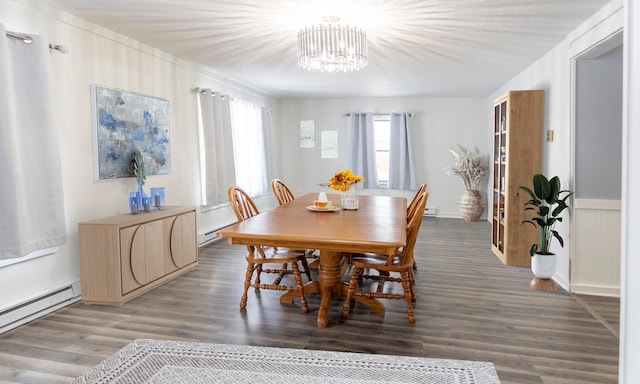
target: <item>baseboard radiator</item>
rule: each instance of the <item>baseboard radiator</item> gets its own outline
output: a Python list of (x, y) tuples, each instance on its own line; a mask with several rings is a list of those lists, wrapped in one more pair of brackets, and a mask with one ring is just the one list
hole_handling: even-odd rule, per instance
[(80, 300), (81, 295), (80, 284), (80, 280), (69, 285), (54, 289), (24, 302), (12, 305), (7, 308), (0, 309), (0, 334), (15, 328)]
[(218, 239), (217, 232), (221, 230), (237, 223), (238, 222), (234, 222), (229, 224), (206, 232), (202, 234), (198, 234), (198, 247), (202, 247)]

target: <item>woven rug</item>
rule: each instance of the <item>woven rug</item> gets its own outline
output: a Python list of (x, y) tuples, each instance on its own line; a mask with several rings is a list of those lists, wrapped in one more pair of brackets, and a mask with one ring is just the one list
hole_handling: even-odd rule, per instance
[(398, 356), (250, 346), (139, 339), (126, 346), (83, 375), (74, 380), (72, 384), (89, 383), (123, 383), (139, 384), (143, 383), (166, 384), (218, 383), (231, 384), (235, 383), (286, 384), (292, 383), (319, 384), (345, 383), (349, 384), (364, 383), (419, 383), (442, 384), (500, 384), (493, 363)]

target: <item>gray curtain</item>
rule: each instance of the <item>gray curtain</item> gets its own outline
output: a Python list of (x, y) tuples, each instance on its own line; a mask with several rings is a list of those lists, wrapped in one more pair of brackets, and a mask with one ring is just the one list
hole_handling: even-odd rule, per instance
[(206, 90), (202, 90), (196, 93), (199, 114), (200, 134), (201, 185), (202, 189), (201, 204), (207, 206), (228, 202), (227, 191), (229, 187), (236, 184), (232, 133), (231, 129), (230, 106), (230, 100), (228, 96)]
[(409, 122), (409, 114), (405, 113), (392, 113), (390, 116), (390, 128), (391, 134), (389, 156), (389, 189), (416, 190), (417, 186), (415, 175), (415, 167), (410, 135)]
[(350, 148), (349, 152), (350, 156), (349, 163), (353, 173), (364, 177), (363, 188), (377, 188), (378, 177), (376, 159), (374, 129), (374, 117), (372, 113), (351, 113), (349, 116), (349, 142)]
[(64, 244), (66, 240), (66, 228), (58, 130), (56, 126), (49, 47), (48, 42), (40, 36), (30, 35), (33, 43), (27, 44), (20, 39), (7, 36), (4, 26), (0, 24), (0, 214), (0, 259), (10, 259), (22, 257), (35, 251)]

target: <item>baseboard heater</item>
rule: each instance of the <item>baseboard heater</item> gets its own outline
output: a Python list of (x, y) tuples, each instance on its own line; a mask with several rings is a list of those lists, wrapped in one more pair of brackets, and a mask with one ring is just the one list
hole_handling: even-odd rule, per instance
[(221, 230), (237, 223), (238, 222), (234, 222), (232, 223), (231, 223), (207, 232), (203, 234), (199, 234), (198, 237), (198, 247), (200, 247), (204, 246), (213, 241), (219, 238), (216, 233)]
[(0, 310), (0, 334), (1, 334), (68, 305), (80, 300), (81, 293), (80, 288), (80, 280), (69, 285), (49, 291), (34, 298), (18, 304), (16, 304), (5, 309)]
[(426, 207), (424, 212), (424, 216), (431, 217), (435, 217), (436, 215), (436, 208), (434, 207)]

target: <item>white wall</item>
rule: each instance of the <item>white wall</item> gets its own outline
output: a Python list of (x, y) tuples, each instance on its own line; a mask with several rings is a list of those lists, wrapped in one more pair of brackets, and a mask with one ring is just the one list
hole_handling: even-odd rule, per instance
[[(14, 2), (0, 0), (0, 22), (10, 31), (44, 35), (51, 43), (68, 45), (69, 54), (52, 51), (51, 55), (54, 83), (57, 120), (61, 134), (61, 155), (68, 241), (56, 254), (0, 268), (0, 310), (36, 296), (53, 288), (69, 284), (80, 279), (77, 228), (79, 222), (128, 212), (128, 193), (136, 188), (135, 178), (96, 181), (94, 177), (90, 93), (90, 85), (95, 84), (122, 89), (170, 100), (172, 168), (171, 175), (149, 176), (145, 187), (165, 186), (167, 193), (167, 204), (197, 206), (199, 202), (199, 184), (197, 120), (195, 97), (191, 90), (195, 87), (209, 87), (274, 109), (275, 127), (279, 126), (279, 101), (268, 98), (198, 67), (138, 42), (62, 12), (44, 6), (38, 2)], [(222, 223), (228, 223), (233, 214), (228, 209), (211, 211), (198, 215), (199, 232)]]
[[(352, 112), (370, 112), (377, 113), (406, 112), (415, 113), (410, 122), (418, 184), (427, 183), (429, 194), (428, 207), (435, 207), (437, 215), (443, 217), (461, 217), (456, 203), (465, 190), (464, 185), (458, 177), (446, 175), (444, 169), (453, 163), (453, 157), (448, 150), (447, 146), (459, 144), (471, 149), (478, 147), (481, 152), (490, 157), (490, 147), (486, 139), (491, 131), (488, 122), (492, 113), (484, 98), (364, 98), (360, 99), (309, 99), (287, 100), (282, 101), (283, 163), (283, 178), (292, 188), (296, 194), (320, 191), (319, 183), (325, 182), (337, 171), (348, 167), (348, 120), (346, 114)], [(339, 134), (339, 157), (335, 159), (320, 159), (320, 132), (324, 130), (337, 130)], [(301, 120), (315, 120), (315, 148), (299, 148), (299, 125)], [(369, 193), (381, 194), (388, 193), (412, 197), (415, 192), (383, 191), (378, 190)]]

